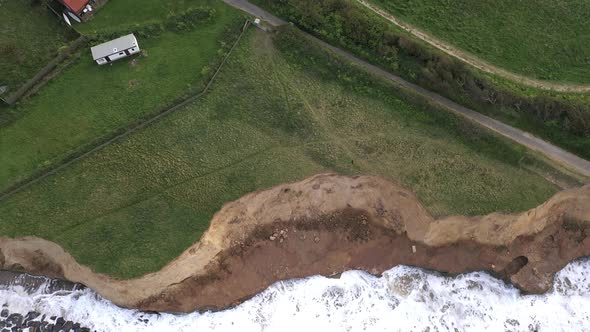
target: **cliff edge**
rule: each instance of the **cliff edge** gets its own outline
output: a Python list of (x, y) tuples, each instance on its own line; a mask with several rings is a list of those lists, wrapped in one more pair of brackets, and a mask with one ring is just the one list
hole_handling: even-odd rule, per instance
[(0, 269), (8, 269), (61, 278), (85, 284), (116, 304), (124, 307), (158, 311), (191, 311), (199, 309), (222, 309), (236, 304), (258, 293), (276, 281), (319, 274), (336, 275), (346, 270), (359, 269), (378, 274), (398, 264), (410, 265), (451, 273), (485, 270), (510, 282), (525, 292), (536, 293), (547, 291), (551, 286), (554, 274), (574, 259), (590, 255), (590, 184), (579, 188), (562, 191), (540, 206), (519, 214), (494, 213), (477, 217), (453, 216), (435, 220), (425, 209), (414, 194), (401, 186), (382, 177), (370, 176), (349, 177), (333, 174), (320, 174), (299, 182), (280, 185), (270, 189), (249, 194), (224, 206), (212, 219), (210, 227), (200, 240), (159, 271), (135, 279), (119, 280), (94, 272), (78, 263), (57, 244), (38, 238), (0, 238)]

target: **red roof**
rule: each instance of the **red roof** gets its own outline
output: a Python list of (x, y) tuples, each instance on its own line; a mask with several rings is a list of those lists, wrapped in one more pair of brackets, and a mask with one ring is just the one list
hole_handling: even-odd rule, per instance
[(61, 0), (61, 2), (76, 14), (79, 14), (89, 2), (89, 0)]

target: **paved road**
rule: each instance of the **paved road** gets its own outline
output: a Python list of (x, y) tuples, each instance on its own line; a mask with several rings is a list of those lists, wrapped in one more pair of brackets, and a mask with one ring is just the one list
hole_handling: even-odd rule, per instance
[(365, 0), (355, 0), (373, 12), (425, 42), (468, 64), (485, 72), (491, 73), (519, 83), (525, 85), (537, 88), (562, 92), (590, 92), (590, 85), (572, 84), (552, 82), (535, 79), (511, 72), (502, 68), (493, 65), (481, 59), (474, 55), (459, 49), (446, 42), (436, 38), (397, 18), (391, 14), (372, 4)]
[(279, 18), (259, 7), (250, 3), (251, 2), (240, 0), (222, 0), (226, 3), (234, 7), (242, 10), (263, 20), (276, 27), (282, 25), (287, 24), (287, 22)]
[[(407, 81), (401, 78), (383, 70), (339, 48), (333, 46), (317, 38), (307, 34), (308, 38), (312, 39), (326, 48), (343, 57), (344, 57), (357, 64), (374, 74), (394, 82), (404, 88), (412, 91), (433, 102), (442, 106), (455, 113), (465, 117), (476, 123), (510, 139), (531, 149), (539, 152), (551, 159), (560, 163), (566, 167), (590, 178), (590, 162), (519, 129), (513, 127), (493, 119), (482, 114), (462, 106), (446, 98)], [(285, 21), (254, 5), (245, 0), (222, 0), (225, 2), (264, 20), (274, 26), (279, 26), (287, 23)]]

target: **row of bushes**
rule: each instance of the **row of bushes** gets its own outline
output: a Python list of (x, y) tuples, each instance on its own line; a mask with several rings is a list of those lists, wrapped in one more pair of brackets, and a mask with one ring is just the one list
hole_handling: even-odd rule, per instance
[(211, 21), (215, 16), (216, 12), (214, 8), (206, 7), (194, 7), (183, 12), (170, 15), (161, 22), (152, 22), (140, 25), (139, 24), (128, 27), (122, 30), (110, 31), (103, 33), (99, 33), (94, 36), (98, 43), (116, 38), (123, 34), (133, 33), (140, 38), (145, 38), (156, 37), (166, 31), (181, 32), (191, 31), (200, 25)]
[(532, 132), (584, 157), (590, 158), (590, 107), (581, 103), (567, 100), (546, 94), (530, 97), (506, 88), (502, 88), (473, 71), (461, 62), (435, 49), (407, 37), (392, 25), (350, 0), (256, 0), (254, 1), (297, 25), (301, 28), (331, 43), (347, 49), (363, 58), (422, 86), (463, 104)]

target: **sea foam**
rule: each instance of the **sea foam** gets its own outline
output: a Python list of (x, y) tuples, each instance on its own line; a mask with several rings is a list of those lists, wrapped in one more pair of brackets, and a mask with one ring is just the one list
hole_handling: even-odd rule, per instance
[(48, 292), (46, 287), (38, 287), (33, 290), (14, 285), (0, 288), (0, 304), (5, 304), (10, 312), (25, 314), (32, 310), (48, 316), (59, 316), (99, 331), (310, 331), (562, 331), (590, 331), (590, 257), (572, 262), (556, 275), (553, 289), (545, 295), (521, 295), (517, 289), (483, 272), (476, 272), (450, 277), (412, 267), (398, 266), (386, 271), (380, 278), (360, 271), (347, 271), (337, 279), (314, 276), (309, 278), (277, 282), (258, 295), (234, 308), (216, 312), (196, 312), (187, 314), (149, 313), (119, 308), (88, 289)]

